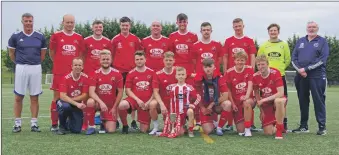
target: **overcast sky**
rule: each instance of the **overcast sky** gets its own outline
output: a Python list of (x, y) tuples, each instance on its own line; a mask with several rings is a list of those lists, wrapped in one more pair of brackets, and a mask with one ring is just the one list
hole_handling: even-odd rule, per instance
[(191, 2), (132, 2), (127, 3), (119, 2), (2, 2), (2, 49), (6, 48), (8, 40), (12, 33), (18, 29), (22, 30), (21, 15), (26, 12), (34, 14), (34, 28), (37, 29), (46, 27), (50, 28), (52, 25), (57, 26), (61, 21), (64, 14), (69, 13), (74, 15), (77, 22), (92, 22), (94, 18), (118, 18), (125, 16), (141, 21), (148, 25), (154, 20), (158, 20), (171, 22), (175, 22), (177, 14), (182, 12), (187, 14), (189, 18), (189, 30), (196, 33), (201, 36), (199, 30), (201, 23), (207, 21), (211, 23), (213, 28), (212, 39), (219, 41), (224, 41), (226, 37), (233, 35), (232, 22), (234, 18), (239, 17), (244, 20), (245, 28), (245, 35), (257, 39), (260, 43), (268, 39), (267, 26), (272, 23), (278, 23), (281, 27), (280, 38), (285, 40), (294, 34), (305, 35), (306, 31), (306, 23), (311, 20), (318, 22), (320, 27), (319, 34), (324, 35), (339, 36), (339, 22), (338, 18), (339, 12), (339, 3), (333, 2), (323, 3), (293, 2), (234, 2), (201, 2), (197, 3)]

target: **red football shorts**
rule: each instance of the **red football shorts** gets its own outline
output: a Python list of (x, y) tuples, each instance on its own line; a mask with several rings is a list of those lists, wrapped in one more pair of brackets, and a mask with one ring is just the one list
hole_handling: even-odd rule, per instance
[(149, 115), (149, 110), (142, 110), (134, 99), (130, 97), (126, 97), (128, 98), (123, 99), (130, 103), (130, 108), (132, 111), (137, 110), (138, 121), (137, 119), (137, 121), (143, 124), (148, 125), (150, 124), (151, 120), (150, 113)]
[(61, 81), (64, 76), (61, 74), (53, 74), (53, 78), (50, 88), (50, 90), (59, 91), (59, 86)]
[[(262, 121), (262, 127), (264, 127), (270, 125), (275, 125), (276, 121), (275, 112), (275, 108), (274, 101), (270, 101), (272, 102), (264, 103), (261, 107), (263, 110), (264, 117)], [(285, 106), (286, 108), (286, 103), (288, 102), (285, 102)], [(283, 98), (286, 98), (287, 99), (285, 95)]]
[(236, 105), (238, 110), (237, 112), (233, 111), (232, 112), (234, 120), (234, 123), (237, 124), (243, 121), (244, 121), (244, 114), (243, 105), (241, 101), (234, 101)]
[[(116, 117), (115, 116), (114, 118), (112, 113), (110, 113), (111, 108), (112, 110), (113, 105), (110, 106), (106, 105), (108, 109), (108, 111), (102, 112), (104, 111), (100, 111), (100, 116), (101, 120), (107, 121), (111, 121), (115, 122), (117, 121)], [(98, 103), (99, 109), (101, 109), (99, 104)], [(119, 113), (115, 114), (118, 115), (118, 114)]]
[(216, 120), (218, 116), (215, 112), (211, 112), (213, 113), (210, 115), (204, 115), (202, 111), (203, 110), (199, 110), (200, 112), (200, 116), (201, 124), (209, 123), (213, 123), (213, 120)]

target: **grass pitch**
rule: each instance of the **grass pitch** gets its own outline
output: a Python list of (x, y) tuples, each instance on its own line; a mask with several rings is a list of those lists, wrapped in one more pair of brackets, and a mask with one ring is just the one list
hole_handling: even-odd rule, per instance
[[(338, 114), (339, 106), (339, 88), (328, 88), (326, 101), (327, 110), (327, 124), (328, 134), (325, 136), (318, 136), (315, 134), (317, 130), (317, 125), (314, 114), (313, 103), (310, 104), (310, 112), (309, 125), (310, 133), (304, 134), (298, 134), (290, 133), (286, 134), (283, 140), (275, 140), (273, 136), (264, 136), (262, 132), (253, 133), (253, 137), (248, 138), (244, 137), (240, 137), (234, 132), (227, 132), (221, 137), (214, 135), (210, 135), (214, 142), (209, 144), (204, 141), (199, 132), (196, 133), (194, 138), (189, 138), (186, 136), (174, 139), (161, 138), (139, 133), (131, 133), (123, 136), (120, 132), (112, 134), (97, 134), (88, 136), (83, 134), (74, 135), (70, 134), (61, 136), (53, 134), (49, 130), (50, 125), (49, 112), (49, 108), (52, 97), (52, 91), (49, 90), (47, 85), (44, 85), (44, 92), (40, 99), (39, 125), (42, 131), (41, 133), (34, 133), (30, 132), (30, 123), (29, 98), (27, 95), (24, 100), (22, 133), (12, 133), (13, 121), (13, 104), (14, 98), (13, 89), (13, 85), (7, 84), (3, 84), (1, 97), (2, 101), (2, 132), (2, 154), (11, 155), (61, 155), (113, 154), (163, 154), (176, 154), (180, 155), (199, 154), (213, 155), (216, 154), (227, 154), (238, 155), (255, 154), (270, 155), (274, 154), (289, 155), (308, 154), (335, 155), (339, 155), (339, 120)], [(297, 128), (300, 117), (298, 101), (294, 87), (289, 87), (288, 120), (288, 125), (289, 129)], [(256, 109), (255, 119), (257, 128), (260, 126), (258, 109)]]

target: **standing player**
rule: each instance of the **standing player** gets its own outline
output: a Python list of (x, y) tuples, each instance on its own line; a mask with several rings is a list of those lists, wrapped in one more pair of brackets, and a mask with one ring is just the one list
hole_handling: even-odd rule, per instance
[[(261, 112), (260, 116), (262, 124), (264, 130), (264, 134), (269, 135), (273, 135), (275, 131), (276, 133), (275, 139), (284, 139), (282, 134), (284, 129), (283, 122), (285, 110), (286, 100), (287, 100), (284, 94), (284, 88), (282, 78), (279, 71), (276, 69), (269, 67), (269, 61), (265, 55), (257, 55), (256, 62), (258, 70), (253, 76), (253, 86), (258, 107), (259, 107)], [(276, 132), (275, 130), (276, 127)]]
[[(117, 118), (118, 113), (117, 108), (122, 97), (123, 93), (123, 80), (122, 76), (119, 71), (111, 67), (110, 68), (112, 58), (110, 50), (102, 50), (100, 53), (100, 58), (101, 68), (100, 68), (94, 72), (89, 89), (89, 94), (91, 98), (87, 100), (87, 106), (95, 109), (100, 110), (101, 116), (102, 121), (106, 131), (110, 133), (115, 132), (116, 128), (116, 124)], [(89, 126), (91, 127), (87, 130), (87, 134), (93, 134), (95, 131), (95, 126)], [(116, 91), (118, 92), (116, 96)]]
[[(202, 63), (205, 58), (212, 58), (214, 61), (216, 65), (216, 70), (219, 71), (220, 69), (220, 65), (222, 62), (223, 55), (222, 54), (222, 45), (218, 42), (211, 40), (212, 27), (210, 23), (209, 22), (205, 22), (201, 24), (201, 32), (202, 36), (201, 40), (194, 43), (192, 50), (193, 54), (192, 53), (193, 57), (192, 58), (195, 65), (195, 69), (196, 73), (203, 73), (203, 65)], [(199, 129), (201, 125), (200, 119), (199, 108), (195, 109), (196, 126), (195, 130), (199, 130)]]
[[(244, 26), (243, 21), (241, 18), (237, 18), (233, 20), (233, 27), (235, 34), (234, 36), (230, 37), (225, 40), (224, 49), (224, 66), (223, 64), (224, 75), (227, 71), (227, 70), (235, 65), (234, 56), (234, 54), (238, 52), (239, 51), (245, 51), (249, 57), (249, 58), (246, 63), (246, 65), (252, 66), (254, 70), (255, 66), (255, 55), (257, 50), (255, 45), (253, 39), (250, 38), (244, 35)], [(232, 125), (233, 119), (231, 116), (228, 120), (228, 124), (226, 127), (227, 130), (233, 130)], [(253, 113), (252, 120), (252, 129), (255, 130), (256, 128), (254, 125), (254, 112), (251, 113)]]
[(30, 92), (31, 108), (32, 119), (31, 117), (31, 132), (40, 132), (40, 130), (37, 123), (37, 119), (39, 110), (39, 103), (38, 98), (42, 91), (42, 87), (41, 82), (42, 76), (41, 63), (45, 57), (47, 47), (45, 37), (40, 33), (33, 30), (33, 17), (30, 13), (26, 13), (22, 15), (22, 22), (24, 30), (18, 33), (14, 33), (11, 37), (8, 42), (9, 55), (12, 61), (16, 64), (15, 69), (15, 84), (14, 88), (15, 98), (14, 108), (15, 124), (12, 131), (16, 133), (21, 131), (21, 116), (23, 101), (27, 88)]
[[(216, 70), (215, 64), (213, 58), (207, 58), (203, 60), (203, 68), (204, 72), (202, 74), (198, 74), (195, 78), (195, 84), (198, 91), (203, 96), (203, 100), (200, 104), (200, 113), (202, 128), (205, 134), (210, 134), (217, 126), (217, 135), (223, 135), (222, 128), (225, 124), (227, 119), (231, 113), (232, 108), (232, 104), (228, 99), (228, 92), (225, 78), (221, 76), (220, 71)], [(217, 123), (217, 114), (221, 114), (220, 120), (218, 125)]]
[(153, 90), (153, 94), (154, 98), (150, 104), (150, 114), (153, 124), (153, 130), (148, 134), (152, 135), (156, 134), (159, 128), (158, 127), (159, 125), (157, 120), (158, 118), (158, 114), (160, 110), (164, 117), (168, 113), (170, 105), (170, 97), (171, 91), (173, 87), (177, 82), (177, 80), (175, 76), (176, 74), (176, 70), (174, 66), (173, 67), (174, 62), (175, 64), (174, 53), (169, 51), (164, 53), (164, 56), (163, 63), (165, 67), (154, 75), (152, 83)]
[(154, 21), (151, 26), (151, 35), (147, 37), (142, 40), (142, 46), (144, 49), (146, 56), (147, 61), (145, 65), (155, 71), (159, 71), (159, 70), (163, 69), (163, 60), (164, 52), (168, 51), (169, 49), (169, 39), (166, 37), (161, 35), (162, 27), (161, 23), (157, 21)]
[(135, 54), (135, 60), (136, 68), (130, 71), (127, 76), (126, 81), (126, 93), (128, 97), (121, 101), (119, 105), (120, 115), (121, 120), (123, 125), (122, 133), (128, 134), (127, 115), (127, 110), (130, 114), (133, 111), (137, 110), (138, 118), (138, 122), (140, 122), (140, 131), (144, 133), (148, 131), (150, 124), (149, 105), (153, 97), (152, 81), (154, 73), (154, 71), (145, 66), (146, 59), (144, 51), (137, 51)]
[[(141, 50), (142, 48), (140, 39), (136, 36), (134, 34), (130, 33), (131, 24), (131, 20), (127, 17), (122, 17), (120, 20), (120, 30), (122, 31), (111, 40), (111, 43), (113, 47), (112, 52), (113, 61), (112, 64), (114, 68), (119, 70), (123, 77), (123, 83), (125, 87), (125, 85), (127, 74), (135, 67), (135, 63), (130, 63), (134, 61), (134, 54), (137, 50)], [(138, 129), (135, 119), (135, 114), (136, 113), (132, 112), (132, 120), (131, 127), (134, 129)]]
[(73, 15), (68, 14), (63, 16), (63, 31), (58, 31), (53, 34), (50, 39), (50, 52), (49, 50), (50, 57), (53, 62), (53, 79), (52, 84), (50, 89), (54, 91), (53, 99), (51, 105), (51, 116), (52, 124), (51, 131), (56, 131), (58, 124), (58, 114), (56, 105), (56, 101), (59, 97), (59, 86), (60, 82), (64, 75), (71, 71), (72, 61), (74, 57), (82, 56), (84, 46), (83, 41), (83, 37), (79, 34), (74, 32), (75, 19)]
[(83, 103), (88, 97), (88, 81), (89, 83), (88, 76), (82, 72), (83, 68), (83, 62), (81, 58), (74, 58), (72, 61), (72, 71), (64, 76), (61, 80), (59, 87), (60, 95), (60, 99), (58, 99), (56, 103), (58, 112), (59, 120), (60, 124), (59, 125), (59, 129), (55, 134), (62, 135), (66, 134), (66, 131), (69, 130), (73, 133), (80, 133), (83, 121), (83, 110), (87, 106)]
[[(95, 20), (92, 24), (92, 27), (93, 35), (90, 36), (85, 38), (84, 41), (85, 47), (84, 54), (83, 54), (85, 59), (84, 66), (84, 71), (87, 75), (91, 75), (94, 71), (100, 68), (100, 59), (99, 55), (101, 50), (105, 49), (112, 50), (110, 40), (102, 35), (103, 31), (103, 22), (99, 20)], [(84, 121), (82, 129), (85, 130), (89, 124), (90, 127), (95, 127), (94, 121), (95, 113), (95, 109), (90, 107), (87, 107), (84, 111)], [(93, 129), (92, 129), (88, 131), (93, 131)]]
[(234, 54), (235, 66), (227, 70), (226, 75), (227, 82), (228, 88), (230, 92), (233, 103), (236, 107), (236, 111), (233, 112), (234, 121), (236, 125), (237, 131), (241, 136), (243, 135), (247, 137), (252, 136), (250, 128), (251, 126), (252, 109), (253, 109), (255, 105), (253, 99), (253, 83), (252, 81), (254, 72), (252, 67), (245, 65), (248, 58), (248, 56), (245, 51), (240, 51)]
[[(186, 14), (182, 13), (181, 12), (178, 16), (177, 14), (177, 19), (176, 23), (178, 26), (178, 31), (174, 32), (169, 35), (170, 43), (170, 49), (174, 54), (175, 52), (175, 59), (176, 61), (175, 66), (179, 66), (184, 67), (187, 71), (188, 75), (190, 75), (190, 73), (194, 73), (195, 68), (192, 59), (192, 47), (194, 43), (198, 41), (198, 36), (194, 33), (188, 31), (187, 28), (188, 22), (188, 18)], [(192, 84), (193, 80), (189, 78), (185, 80), (188, 84)]]
[[(287, 42), (282, 41), (278, 38), (280, 31), (280, 27), (279, 25), (274, 23), (275, 24), (270, 24), (267, 29), (270, 37), (270, 39), (261, 45), (258, 51), (258, 55), (265, 54), (268, 58), (269, 64), (270, 66), (279, 70), (282, 77), (283, 82), (284, 86), (284, 94), (287, 98), (287, 86), (285, 76), (285, 69), (289, 66), (291, 61), (290, 50), (288, 45)], [(287, 129), (287, 118), (285, 115), (284, 122), (284, 128), (285, 130), (284, 133)], [(286, 116), (286, 111), (285, 114)]]
[[(201, 99), (201, 97), (195, 90), (191, 85), (186, 84), (185, 79), (186, 81), (187, 76), (186, 69), (182, 67), (176, 67), (176, 78), (178, 82), (173, 86), (171, 91), (170, 94), (170, 104), (169, 113), (167, 113), (163, 132), (160, 136), (166, 136), (164, 137), (174, 138), (178, 136), (180, 136), (184, 134), (184, 128), (183, 128), (186, 123), (186, 117), (188, 117), (188, 127), (189, 125), (188, 133), (189, 137), (194, 137), (193, 129), (194, 125), (194, 111), (195, 107), (197, 107)], [(174, 123), (169, 122), (169, 118), (172, 116), (171, 115), (176, 117)], [(173, 133), (171, 133), (171, 128), (168, 126), (172, 126), (172, 128), (175, 128)], [(196, 100), (193, 102), (191, 101)]]

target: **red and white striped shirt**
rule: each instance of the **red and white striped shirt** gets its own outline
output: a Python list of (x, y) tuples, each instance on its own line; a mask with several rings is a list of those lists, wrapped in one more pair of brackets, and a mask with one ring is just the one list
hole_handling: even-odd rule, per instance
[[(187, 109), (189, 105), (190, 104), (194, 104), (192, 105), (197, 106), (201, 100), (201, 97), (191, 85), (185, 84), (181, 86), (177, 84), (176, 85), (172, 87), (172, 91), (170, 95), (171, 97), (171, 103), (170, 112), (173, 113), (180, 114), (184, 113), (184, 109)], [(192, 103), (191, 101), (195, 100), (194, 99), (196, 100)]]

